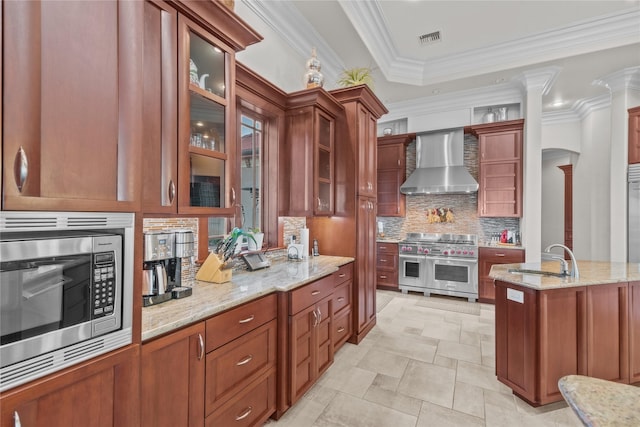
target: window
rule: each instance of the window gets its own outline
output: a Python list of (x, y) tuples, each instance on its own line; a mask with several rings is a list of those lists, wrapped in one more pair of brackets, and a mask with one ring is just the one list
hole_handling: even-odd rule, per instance
[(240, 168), (241, 178), (240, 182), (241, 194), (241, 212), (242, 216), (241, 220), (242, 228), (246, 230), (251, 229), (262, 229), (263, 220), (260, 199), (262, 168), (263, 136), (263, 121), (262, 117), (253, 112), (245, 111), (241, 111), (240, 142)]

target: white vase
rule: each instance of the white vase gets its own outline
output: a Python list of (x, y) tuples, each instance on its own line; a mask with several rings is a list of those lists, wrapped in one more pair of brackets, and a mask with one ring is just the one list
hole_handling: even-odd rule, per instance
[(253, 233), (252, 235), (255, 240), (255, 242), (250, 238), (246, 239), (248, 240), (248, 250), (251, 251), (257, 251), (262, 249), (264, 234), (263, 232), (259, 232), (257, 233)]

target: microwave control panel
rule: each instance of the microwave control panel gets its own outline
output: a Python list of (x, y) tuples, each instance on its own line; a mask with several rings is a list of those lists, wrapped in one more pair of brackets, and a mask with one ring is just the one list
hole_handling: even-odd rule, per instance
[(94, 253), (93, 272), (93, 285), (92, 289), (93, 301), (93, 314), (92, 318), (96, 319), (102, 317), (112, 314), (114, 310), (116, 294), (115, 261), (115, 257), (114, 252)]

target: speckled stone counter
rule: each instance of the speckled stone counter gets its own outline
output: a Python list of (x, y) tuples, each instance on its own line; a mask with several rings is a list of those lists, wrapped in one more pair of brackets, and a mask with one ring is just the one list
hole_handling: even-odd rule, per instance
[(193, 286), (193, 292), (191, 296), (177, 300), (173, 300), (154, 306), (142, 308), (142, 342), (206, 318), (218, 313), (266, 295), (278, 291), (288, 291), (316, 280), (333, 273), (341, 266), (353, 261), (353, 258), (346, 257), (320, 256), (301, 261), (272, 261), (271, 267), (253, 272), (246, 271), (234, 272), (232, 281), (220, 284), (198, 281)]
[(377, 243), (395, 243), (395, 244), (399, 243), (402, 239), (388, 238), (384, 238), (378, 237), (376, 240)]
[[(559, 273), (560, 267), (559, 262), (551, 261), (540, 263), (502, 264), (492, 266), (489, 276), (493, 279), (508, 282), (538, 290), (595, 285), (610, 283), (616, 283), (640, 280), (640, 263), (624, 263), (589, 261), (577, 261), (581, 278), (562, 277), (546, 276), (535, 274), (509, 273), (508, 269), (516, 269), (539, 270)], [(571, 264), (569, 260), (569, 268)]]
[(585, 426), (640, 426), (640, 388), (635, 386), (622, 384), (604, 380), (578, 375), (567, 375), (558, 381), (559, 388), (564, 398), (580, 419)]

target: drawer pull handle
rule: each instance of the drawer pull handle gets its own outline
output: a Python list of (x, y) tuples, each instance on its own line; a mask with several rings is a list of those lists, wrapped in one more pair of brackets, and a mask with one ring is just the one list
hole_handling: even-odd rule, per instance
[(339, 302), (341, 302), (345, 300), (345, 299), (344, 297), (340, 297), (336, 300)]
[(28, 159), (25, 151), (22, 146), (21, 146), (16, 154), (14, 162), (14, 177), (17, 188), (19, 192), (22, 192), (23, 188), (28, 177)]
[(386, 279), (388, 277), (386, 275), (385, 275), (378, 276), (382, 279)]
[(388, 249), (384, 246), (379, 246), (379, 249), (381, 250), (385, 250)]
[(503, 257), (506, 255), (503, 253), (496, 253), (498, 254), (494, 254), (499, 257)]
[(316, 312), (316, 310), (314, 310), (312, 311), (314, 318), (313, 327), (315, 328), (318, 324), (318, 316)]
[(339, 278), (343, 278), (347, 275), (345, 273), (341, 273), (339, 276)]
[(241, 320), (240, 319), (238, 323), (242, 324), (247, 323), (248, 323), (254, 320), (255, 317), (256, 316), (252, 315), (247, 318)]
[(380, 259), (380, 262), (384, 262), (385, 263), (389, 261), (385, 259), (384, 259)]
[(202, 334), (198, 333), (199, 345), (199, 351), (198, 360), (202, 360), (204, 356), (205, 349), (204, 340)]
[(16, 411), (14, 411), (14, 427), (21, 427), (21, 421), (19, 415), (20, 414)]
[(248, 355), (243, 358), (243, 359), (236, 363), (237, 366), (241, 366), (246, 364), (250, 362), (253, 358), (253, 356), (252, 355)]
[(314, 296), (320, 294), (320, 290), (313, 290), (315, 291), (311, 292), (311, 295)]
[(318, 306), (317, 312), (318, 310), (319, 319), (318, 323), (319, 325), (322, 321), (322, 314), (320, 309)]
[(235, 420), (238, 421), (242, 420), (248, 416), (252, 411), (252, 407), (250, 406), (240, 415), (236, 416)]
[(337, 332), (340, 333), (344, 332), (345, 330), (345, 328), (343, 327), (339, 327), (341, 328), (338, 328)]

